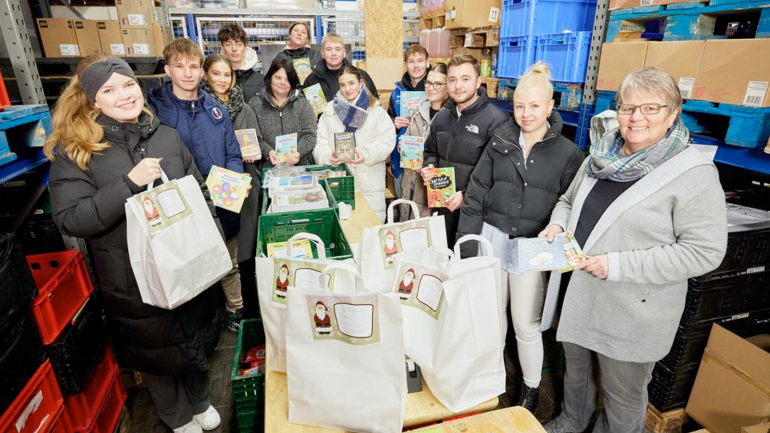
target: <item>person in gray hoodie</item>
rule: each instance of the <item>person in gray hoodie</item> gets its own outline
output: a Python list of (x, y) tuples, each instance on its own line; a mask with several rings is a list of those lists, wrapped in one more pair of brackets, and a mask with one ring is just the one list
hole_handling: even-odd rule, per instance
[(300, 89), (300, 83), (291, 61), (277, 59), (271, 66), (266, 76), (266, 87), (248, 102), (256, 114), (258, 123), (262, 136), (260, 143), (263, 158), (262, 167), (271, 167), (278, 164), (278, 158), (275, 151), (275, 142), (277, 137), (288, 134), (297, 133), (297, 151), (296, 155), (290, 155), (286, 163), (290, 165), (314, 165), (313, 152), (316, 141), (317, 124), (315, 112)]

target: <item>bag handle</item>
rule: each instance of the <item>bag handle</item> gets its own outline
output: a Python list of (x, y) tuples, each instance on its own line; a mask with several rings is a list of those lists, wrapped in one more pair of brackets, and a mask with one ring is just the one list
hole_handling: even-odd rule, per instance
[[(169, 179), (161, 167), (160, 171), (161, 173), (161, 178), (163, 182), (164, 183), (168, 183)], [(147, 192), (151, 191), (154, 187), (154, 185), (155, 181), (151, 181), (147, 186)]]
[(397, 199), (390, 203), (387, 209), (387, 223), (392, 225), (393, 221), (393, 209), (396, 205), (401, 204), (408, 204), (411, 206), (413, 213), (416, 217), (415, 219), (419, 218), (419, 210), (416, 203), (414, 201), (403, 199)]
[[(347, 263), (341, 262), (335, 262), (325, 267), (325, 269), (321, 272), (319, 276), (320, 280), (320, 286), (326, 289), (326, 290), (330, 290), (327, 284), (327, 275), (330, 270), (344, 270), (351, 274), (358, 279), (363, 283), (363, 279), (360, 274), (357, 268)], [(354, 293), (357, 294), (358, 292), (358, 285), (354, 283)]]
[(326, 259), (325, 245), (321, 238), (314, 234), (308, 233), (302, 232), (304, 233), (299, 233), (293, 236), (287, 241), (286, 248), (286, 257), (290, 259), (293, 257), (292, 252), (292, 245), (295, 240), (306, 239), (311, 241), (316, 247), (317, 254), (319, 259)]
[(454, 248), (454, 257), (450, 261), (447, 267), (446, 272), (447, 274), (457, 261), (461, 260), (460, 245), (469, 241), (476, 241), (480, 243), (479, 255), (483, 255), (488, 257), (495, 258), (492, 245), (490, 241), (482, 236), (473, 234), (469, 234), (462, 237), (456, 241)]
[(447, 257), (449, 259), (444, 270), (448, 270), (450, 264), (455, 255), (451, 249), (445, 247), (435, 246), (431, 246), (426, 249), (422, 252), (420, 261), (423, 263), (427, 261), (427, 254), (433, 253)]

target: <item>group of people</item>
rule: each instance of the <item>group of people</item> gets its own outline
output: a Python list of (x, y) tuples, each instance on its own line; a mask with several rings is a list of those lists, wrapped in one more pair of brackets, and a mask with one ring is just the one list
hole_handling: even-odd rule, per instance
[[(275, 137), (296, 132), (298, 150), (287, 158), (286, 165), (342, 164), (335, 152), (334, 134), (353, 131), (356, 140), (355, 157), (347, 162), (357, 186), (382, 221), (385, 217), (386, 162), (397, 183), (397, 195), (417, 202), (419, 215), (402, 205), (399, 218), (406, 220), (437, 212), (444, 217), (449, 247), (462, 235), (479, 234), (488, 239), (502, 264), (501, 317), (510, 316), (524, 380), (518, 404), (535, 411), (544, 357), (541, 332), (554, 324), (541, 318), (559, 316), (557, 339), (564, 343), (566, 366), (562, 415), (544, 426), (548, 432), (583, 432), (596, 408), (599, 386), (592, 372), (598, 362), (605, 407), (595, 426), (595, 432), (641, 432), (646, 408), (646, 389), (654, 363), (669, 351), (684, 305), (687, 279), (717, 268), (727, 247), (724, 199), (714, 164), (688, 145), (688, 132), (679, 117), (682, 101), (676, 84), (668, 73), (652, 68), (631, 73), (620, 85), (617, 111), (619, 126), (593, 145), (588, 157), (561, 133), (563, 124), (555, 105), (547, 65), (535, 64), (519, 81), (513, 96), (513, 118), (493, 105), (481, 85), (479, 61), (463, 54), (431, 68), (426, 49), (413, 45), (404, 52), (405, 72), (384, 110), (371, 77), (348, 61), (343, 39), (334, 33), (324, 36), (320, 53), (309, 46), (309, 26), (301, 21), (290, 26), (288, 45), (262, 73), (254, 69), (258, 59), (243, 28), (228, 25), (218, 32), (223, 51), (207, 56), (189, 39), (175, 39), (163, 49), (169, 84), (150, 90), (147, 101), (130, 67), (121, 59), (95, 54), (83, 60), (58, 101), (53, 114), (54, 131), (43, 148), (52, 162), (49, 186), (54, 220), (65, 234), (88, 239), (107, 308), (115, 321), (132, 367), (147, 374), (147, 384), (160, 419), (177, 433), (194, 433), (218, 427), (221, 419), (209, 400), (208, 356), (218, 344), (220, 324), (214, 292), (210, 289), (172, 312), (143, 303), (129, 262), (124, 202), (165, 176), (172, 180), (191, 175), (197, 180), (224, 238), (234, 269), (221, 280), (229, 326), (236, 331), (240, 320), (257, 308), (253, 274), (261, 169), (278, 165)], [(571, 232), (589, 257), (567, 274), (514, 273), (508, 262), (513, 237), (545, 237), (550, 241), (565, 230)], [(203, 179), (214, 165), (252, 175), (252, 191), (240, 215), (213, 207)], [(456, 191), (445, 208), (429, 209), (425, 186), (440, 167), (454, 167)], [(423, 168), (400, 169), (398, 138), (405, 135), (425, 137)], [(234, 130), (255, 129), (262, 154), (260, 161), (242, 157)], [(401, 91), (426, 91), (418, 111), (410, 118), (399, 117)], [(303, 95), (302, 88), (318, 84), (329, 102), (319, 117)], [(294, 62), (308, 58), (313, 69), (302, 81)], [(472, 243), (464, 243), (464, 257), (478, 253)]]

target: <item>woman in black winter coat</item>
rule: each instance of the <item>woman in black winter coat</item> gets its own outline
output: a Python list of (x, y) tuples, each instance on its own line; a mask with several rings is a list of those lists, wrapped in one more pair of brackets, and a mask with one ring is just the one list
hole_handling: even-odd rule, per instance
[[(492, 242), (495, 256), (501, 259), (503, 271), (501, 301), (502, 318), (506, 316), (509, 298), (511, 314), (524, 383), (518, 404), (534, 412), (537, 405), (543, 358), (542, 336), (539, 329), (545, 290), (545, 272), (529, 272), (515, 275), (507, 266), (512, 237), (535, 237), (547, 224), (557, 200), (568, 188), (584, 158), (584, 154), (570, 141), (561, 135), (562, 121), (558, 112), (554, 110), (553, 91), (547, 66), (538, 62), (520, 79), (514, 94), (514, 119), (502, 124), (490, 140), (472, 174), (459, 221), (458, 238), (467, 234), (480, 234)], [(464, 243), (463, 255), (476, 255), (472, 243)], [(503, 320), (503, 337), (505, 337), (507, 320)]]
[(193, 433), (219, 426), (219, 415), (209, 402), (209, 380), (207, 356), (215, 349), (221, 333), (214, 292), (208, 290), (173, 311), (143, 304), (129, 259), (124, 202), (161, 178), (161, 168), (170, 179), (179, 179), (191, 174), (198, 182), (214, 219), (216, 215), (204, 182), (190, 154), (175, 130), (161, 124), (145, 106), (141, 89), (129, 66), (121, 59), (95, 54), (83, 60), (58, 101), (53, 113), (54, 132), (43, 147), (47, 157), (52, 160), (49, 187), (54, 221), (64, 234), (85, 239), (90, 246), (103, 297), (126, 348), (128, 360), (133, 368), (147, 374), (148, 387), (160, 418), (176, 432)]

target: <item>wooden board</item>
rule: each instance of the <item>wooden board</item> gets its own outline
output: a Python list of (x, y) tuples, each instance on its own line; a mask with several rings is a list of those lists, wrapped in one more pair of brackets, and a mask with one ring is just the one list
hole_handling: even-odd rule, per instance
[(415, 430), (413, 432), (458, 433), (476, 432), (493, 433), (546, 433), (541, 425), (531, 413), (522, 407), (511, 407), (506, 409), (497, 410), (460, 419)]
[(664, 433), (680, 431), (682, 426), (687, 420), (687, 416), (684, 408), (677, 409), (662, 413), (657, 410), (651, 403), (648, 403), (647, 416), (646, 415), (645, 426), (646, 430), (652, 433)]
[(356, 192), (355, 197), (355, 201), (356, 208), (352, 211), (350, 219), (344, 220), (340, 220), (340, 224), (344, 233), (350, 244), (358, 244), (361, 240), (363, 229), (369, 227), (374, 227), (382, 224), (361, 192)]
[(401, 1), (385, 0), (366, 0), (364, 12), (366, 35), (366, 57), (368, 61), (374, 58), (394, 58), (403, 59), (403, 35), (404, 31), (403, 16), (403, 5)]

